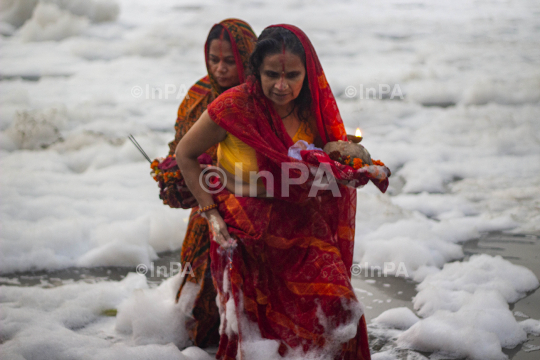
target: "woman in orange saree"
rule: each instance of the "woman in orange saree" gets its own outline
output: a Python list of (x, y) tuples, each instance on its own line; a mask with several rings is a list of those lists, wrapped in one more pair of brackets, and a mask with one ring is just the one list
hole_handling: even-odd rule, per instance
[[(213, 280), (217, 290), (221, 319), (218, 359), (280, 359), (370, 359), (363, 309), (354, 292), (350, 282), (353, 249), (356, 206), (356, 190), (340, 184), (336, 191), (324, 190), (311, 194), (309, 183), (298, 180), (300, 162), (289, 157), (288, 150), (301, 132), (319, 147), (330, 141), (347, 140), (345, 129), (336, 104), (315, 51), (306, 35), (299, 29), (290, 25), (275, 25), (264, 30), (250, 59), (253, 74), (246, 83), (229, 90), (215, 100), (177, 147), (177, 161), (185, 175), (186, 182), (209, 219), (212, 229), (211, 255)], [(235, 156), (251, 164), (246, 157), (255, 156), (258, 172), (266, 174), (261, 183), (255, 181), (255, 194), (243, 191), (243, 171), (233, 176), (224, 164), (228, 163), (227, 154), (231, 141), (253, 150)], [(222, 157), (217, 160), (225, 175), (204, 187), (196, 156), (219, 141)], [(216, 136), (204, 137), (211, 129), (215, 130)], [(294, 181), (288, 181), (291, 167)], [(308, 170), (305, 178), (313, 179)]]
[[(206, 109), (211, 102), (227, 89), (245, 81), (249, 57), (254, 48), (256, 36), (247, 22), (236, 19), (227, 19), (213, 26), (207, 38), (205, 46), (205, 57), (208, 74), (192, 86), (179, 107), (175, 127), (176, 133), (175, 138), (169, 145), (169, 156), (163, 161), (155, 160), (152, 164), (153, 174), (160, 187), (160, 197), (166, 205), (175, 208), (191, 208), (196, 205), (184, 182), (175, 160), (174, 152), (178, 143)], [(189, 263), (192, 271), (184, 279), (176, 295), (176, 301), (182, 302), (182, 306), (191, 318), (186, 324), (189, 335), (195, 346), (204, 347), (218, 344), (219, 313), (215, 302), (216, 292), (210, 277), (210, 240), (207, 220), (197, 214), (198, 207), (194, 207), (191, 213), (181, 252), (182, 269)], [(202, 161), (207, 164), (217, 164), (216, 153), (217, 145), (207, 150)]]

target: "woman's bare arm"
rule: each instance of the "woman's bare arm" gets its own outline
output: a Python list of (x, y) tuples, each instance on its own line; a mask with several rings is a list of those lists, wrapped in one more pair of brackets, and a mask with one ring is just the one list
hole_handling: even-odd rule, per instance
[[(199, 165), (197, 158), (208, 149), (218, 143), (224, 140), (227, 134), (225, 130), (215, 123), (205, 111), (188, 132), (184, 136), (178, 144), (176, 148), (176, 160), (185, 180), (186, 184), (201, 207), (212, 205), (214, 202), (211, 194), (207, 192), (199, 180), (202, 171)], [(211, 228), (214, 235), (214, 239), (225, 248), (230, 237), (225, 223), (217, 210), (213, 209), (206, 213)]]
[(199, 184), (199, 178), (201, 171), (197, 158), (211, 147), (225, 139), (226, 135), (226, 131), (215, 123), (205, 110), (201, 116), (179, 142), (176, 148), (176, 160), (185, 180), (187, 185), (201, 207), (207, 206), (213, 204), (212, 196)]

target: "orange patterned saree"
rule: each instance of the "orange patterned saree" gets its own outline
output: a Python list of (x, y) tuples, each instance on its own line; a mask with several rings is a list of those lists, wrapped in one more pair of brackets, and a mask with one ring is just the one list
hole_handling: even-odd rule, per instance
[[(293, 144), (272, 104), (264, 95), (257, 80), (252, 75), (247, 83), (226, 92), (209, 105), (208, 112), (212, 120), (255, 150), (260, 171), (268, 171), (274, 176), (273, 198), (249, 197), (237, 197), (225, 189), (214, 195), (214, 199), (231, 235), (239, 240), (234, 250), (224, 250), (213, 241), (211, 245), (212, 277), (217, 290), (221, 319), (218, 359), (296, 358), (339, 359), (370, 359), (363, 309), (355, 295), (350, 280), (353, 251), (356, 204), (356, 190), (339, 185), (340, 197), (327, 190), (320, 191), (316, 197), (308, 197), (309, 188), (302, 185), (291, 185), (289, 195), (281, 191), (282, 164), (297, 161), (288, 157), (288, 148)], [(312, 116), (322, 142), (346, 140), (346, 133), (336, 103), (311, 43), (302, 31), (291, 25), (279, 25), (293, 32), (302, 43), (306, 54), (306, 69), (312, 100)], [(273, 185), (262, 178), (267, 189)]]
[[(215, 302), (216, 291), (211, 280), (210, 271), (210, 245), (208, 224), (206, 220), (196, 213), (197, 207), (191, 213), (187, 230), (182, 246), (181, 257), (182, 269), (190, 262), (192, 274), (186, 276), (177, 293), (176, 300), (180, 301), (183, 291), (198, 291), (192, 306), (191, 319), (185, 323), (191, 339), (199, 348), (217, 344), (219, 340), (219, 313)], [(183, 199), (191, 196), (176, 165), (174, 154), (177, 144), (199, 118), (211, 102), (224, 91), (218, 84), (210, 72), (193, 85), (179, 107), (175, 127), (176, 133), (175, 138), (169, 145), (170, 150), (168, 158), (161, 162), (155, 160), (152, 165), (155, 178), (160, 187), (160, 197), (166, 205), (175, 208), (188, 208), (183, 203)], [(228, 33), (231, 43), (241, 84), (245, 79), (245, 73), (250, 55), (254, 48), (256, 36), (250, 26), (243, 21), (235, 19), (228, 19), (219, 23)], [(205, 163), (217, 163), (216, 156), (217, 145), (208, 150)], [(205, 44), (205, 60), (208, 68), (208, 44)], [(186, 282), (192, 283), (186, 288)]]

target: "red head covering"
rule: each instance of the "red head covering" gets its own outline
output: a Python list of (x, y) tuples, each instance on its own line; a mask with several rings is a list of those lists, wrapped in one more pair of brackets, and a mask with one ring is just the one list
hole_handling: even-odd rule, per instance
[(305, 52), (306, 64), (306, 69), (312, 101), (312, 113), (316, 120), (316, 123), (319, 133), (324, 144), (330, 141), (347, 140), (345, 129), (336, 102), (316, 53), (310, 41), (304, 32), (295, 26), (284, 24), (274, 25), (268, 27), (281, 27), (290, 31), (295, 34), (302, 44)]
[[(249, 57), (254, 48), (257, 38), (250, 26), (244, 21), (237, 19), (226, 19), (213, 26), (210, 32), (217, 26), (222, 26), (224, 31), (226, 31), (229, 37), (232, 49), (234, 55), (240, 83), (244, 83), (246, 79), (246, 71), (248, 68)], [(208, 50), (210, 45), (207, 40), (205, 44), (205, 59), (209, 78), (216, 96), (222, 93), (225, 90), (219, 86), (208, 66), (209, 60)]]
[[(219, 86), (208, 67), (208, 40), (205, 45), (205, 55), (208, 74), (195, 83), (190, 89), (178, 109), (175, 127), (175, 139), (169, 143), (169, 156), (161, 163), (155, 160), (151, 165), (155, 175), (154, 179), (159, 183), (160, 191), (160, 197), (166, 205), (175, 208), (189, 208), (188, 204), (183, 204), (183, 199), (191, 197), (191, 192), (178, 189), (186, 189), (185, 184), (176, 164), (174, 153), (179, 142), (207, 108), (210, 103), (225, 90)], [(210, 32), (217, 26), (221, 26), (229, 36), (236, 63), (240, 82), (244, 82), (246, 78), (245, 70), (249, 61), (249, 57), (255, 46), (256, 36), (248, 23), (238, 19), (226, 19), (213, 26)], [(214, 146), (206, 151), (207, 157), (207, 162), (217, 163), (216, 154), (217, 146)]]

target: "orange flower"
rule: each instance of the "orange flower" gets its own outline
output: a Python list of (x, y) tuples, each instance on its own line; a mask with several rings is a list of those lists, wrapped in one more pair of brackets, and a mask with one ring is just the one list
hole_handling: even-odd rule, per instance
[(353, 167), (354, 169), (358, 169), (362, 167), (363, 167), (363, 162), (362, 160), (358, 158), (354, 158), (353, 161)]
[(374, 160), (372, 159), (373, 166), (374, 165), (385, 166), (385, 165), (382, 161), (378, 160)]

